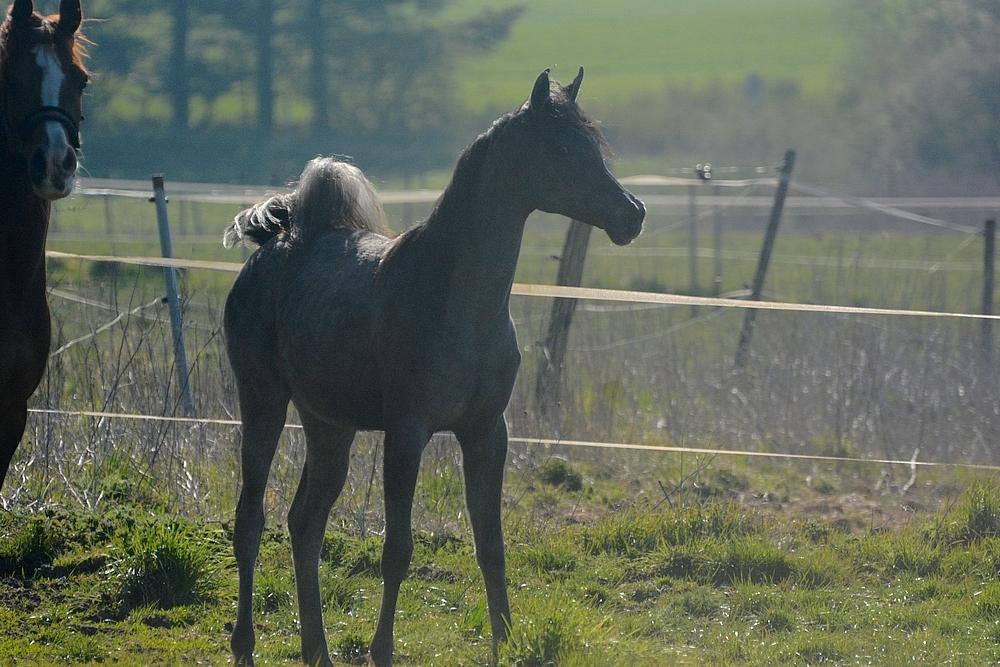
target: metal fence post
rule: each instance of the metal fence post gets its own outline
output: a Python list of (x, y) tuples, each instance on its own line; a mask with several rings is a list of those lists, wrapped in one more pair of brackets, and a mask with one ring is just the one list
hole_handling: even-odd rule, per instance
[[(689, 266), (689, 294), (693, 296), (700, 295), (698, 263), (698, 231), (696, 186), (692, 185), (688, 187), (689, 205), (689, 222), (688, 227), (689, 233), (688, 244)], [(691, 306), (691, 317), (696, 316), (698, 311), (697, 307)]]
[(713, 189), (713, 193), (716, 202), (713, 211), (713, 250), (714, 268), (712, 296), (716, 297), (720, 296), (722, 289), (722, 274), (723, 270), (722, 257), (722, 211), (718, 201), (720, 194), (720, 188), (716, 185)]
[[(183, 324), (176, 270), (172, 267), (163, 267), (172, 328), (176, 370), (183, 409), (186, 416), (194, 417), (194, 407), (188, 375), (188, 366), (183, 335)], [(153, 175), (152, 179), (160, 241), (162, 257), (172, 259), (173, 255), (163, 175)]]
[[(982, 304), (982, 315), (993, 315), (995, 271), (995, 248), (996, 222), (993, 218), (984, 223), (984, 266)], [(989, 319), (981, 320), (983, 348), (987, 356), (992, 357), (993, 353), (993, 334), (992, 329), (993, 321)]]
[[(754, 301), (760, 300), (765, 278), (780, 222), (796, 156), (795, 151), (790, 150), (786, 152), (780, 173), (774, 201), (752, 285), (750, 299)], [(756, 313), (756, 309), (746, 309), (735, 358), (735, 364), (737, 368), (741, 368), (745, 365)]]

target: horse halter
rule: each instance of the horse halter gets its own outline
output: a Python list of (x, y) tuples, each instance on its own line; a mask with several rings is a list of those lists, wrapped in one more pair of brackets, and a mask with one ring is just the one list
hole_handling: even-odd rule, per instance
[(49, 121), (57, 122), (63, 126), (67, 133), (69, 144), (75, 149), (79, 150), (81, 146), (79, 128), (79, 124), (70, 117), (62, 108), (54, 106), (42, 106), (31, 113), (23, 120), (18, 130), (18, 135), (22, 143), (27, 142), (33, 132), (43, 123)]

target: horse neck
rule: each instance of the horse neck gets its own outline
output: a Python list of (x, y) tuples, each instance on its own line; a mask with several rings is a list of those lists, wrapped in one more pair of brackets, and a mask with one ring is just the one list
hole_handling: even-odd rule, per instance
[(13, 149), (0, 130), (0, 233), (4, 237), (0, 243), (0, 282), (13, 297), (37, 298), (39, 294), (44, 294), (45, 282), (45, 266), (44, 253), (50, 213), (50, 203), (35, 195), (29, 179), (27, 162)]
[(472, 175), (464, 174), (461, 181), (453, 180), (428, 220), (423, 234), (434, 251), (436, 269), (448, 277), (446, 288), (450, 311), (489, 324), (506, 313), (521, 244), (525, 222), (532, 209), (523, 203), (515, 189), (504, 186), (512, 181), (503, 172), (503, 162), (495, 155), (487, 155)]

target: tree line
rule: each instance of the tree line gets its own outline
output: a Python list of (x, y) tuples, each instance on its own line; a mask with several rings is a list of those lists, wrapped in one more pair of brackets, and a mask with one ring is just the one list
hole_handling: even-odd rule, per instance
[(249, 126), (268, 136), (279, 124), (317, 131), (332, 127), (424, 129), (446, 127), (450, 119), (440, 110), (452, 107), (451, 66), (465, 56), (489, 51), (507, 37), (522, 8), (486, 9), (472, 16), (451, 20), (448, 13), (451, 0), (179, 0), (154, 4), (144, 0), (92, 0), (87, 3), (87, 36), (94, 42), (92, 66), (100, 78), (100, 95), (92, 99), (91, 113), (104, 121), (155, 122), (180, 128), (226, 125)]

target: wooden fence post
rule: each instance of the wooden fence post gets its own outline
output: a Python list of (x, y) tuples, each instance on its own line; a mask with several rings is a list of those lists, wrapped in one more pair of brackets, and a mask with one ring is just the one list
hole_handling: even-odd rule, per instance
[[(996, 222), (993, 218), (984, 223), (984, 266), (982, 304), (982, 315), (993, 315), (995, 271), (995, 248)], [(992, 357), (994, 352), (993, 347), (993, 334), (992, 329), (993, 321), (988, 319), (981, 320), (982, 341), (983, 349), (988, 357)]]
[[(570, 327), (577, 305), (577, 300), (557, 298), (553, 300), (548, 330), (543, 349), (544, 358), (540, 363), (536, 383), (536, 402), (542, 416), (547, 419), (554, 416), (554, 410), (558, 408), (562, 385), (562, 372), (564, 365)], [(561, 286), (580, 286), (592, 227), (574, 220), (570, 225), (564, 244), (557, 275), (557, 284)]]
[[(780, 222), (796, 156), (795, 151), (789, 150), (786, 154), (781, 168), (773, 205), (751, 289), (750, 301), (760, 300), (765, 278)], [(756, 309), (746, 309), (735, 358), (735, 364), (738, 369), (745, 366), (756, 313)]]
[[(175, 357), (175, 365), (184, 413), (189, 417), (194, 417), (194, 407), (188, 375), (188, 366), (183, 334), (183, 324), (176, 271), (173, 267), (163, 267), (172, 328)], [(167, 202), (165, 194), (164, 179), (163, 175), (153, 175), (152, 179), (160, 241), (162, 258), (173, 258), (172, 246), (167, 209)]]

